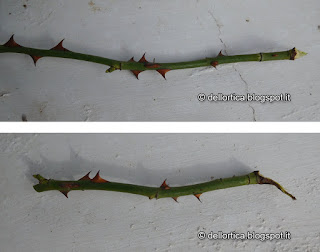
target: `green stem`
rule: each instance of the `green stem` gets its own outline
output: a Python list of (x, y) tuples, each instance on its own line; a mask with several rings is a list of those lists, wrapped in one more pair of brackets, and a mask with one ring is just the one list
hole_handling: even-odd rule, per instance
[(281, 185), (274, 181), (259, 174), (259, 171), (255, 171), (246, 175), (214, 180), (208, 182), (191, 185), (176, 187), (169, 187), (164, 180), (163, 184), (159, 187), (151, 187), (138, 185), (113, 182), (106, 181), (99, 176), (99, 171), (94, 178), (90, 179), (89, 177), (89, 173), (79, 180), (75, 181), (63, 181), (43, 178), (42, 176), (38, 174), (33, 176), (39, 180), (39, 184), (35, 185), (34, 189), (38, 192), (53, 190), (58, 190), (66, 196), (70, 190), (97, 190), (114, 191), (141, 195), (149, 197), (150, 199), (157, 198), (155, 199), (170, 197), (176, 199), (181, 196), (194, 195), (200, 200), (200, 195), (205, 192), (222, 189), (252, 184), (268, 184), (275, 185), (280, 190), (295, 200), (296, 198), (285, 190)]
[(36, 63), (39, 58), (47, 56), (52, 57), (67, 58), (97, 63), (110, 66), (110, 68), (105, 72), (112, 72), (116, 70), (131, 70), (136, 76), (138, 78), (139, 73), (146, 70), (156, 70), (165, 78), (166, 73), (171, 70), (201, 67), (211, 66), (215, 67), (220, 64), (234, 63), (239, 62), (255, 61), (286, 60), (295, 60), (307, 54), (294, 48), (290, 50), (286, 51), (273, 52), (242, 55), (226, 56), (219, 53), (218, 57), (207, 58), (199, 60), (173, 63), (151, 63), (146, 60), (144, 56), (137, 62), (132, 59), (128, 61), (120, 61), (112, 59), (96, 56), (74, 52), (69, 51), (62, 46), (62, 41), (55, 47), (49, 50), (29, 48), (21, 46), (15, 42), (12, 35), (10, 40), (3, 45), (0, 45), (0, 53), (21, 53), (30, 55)]

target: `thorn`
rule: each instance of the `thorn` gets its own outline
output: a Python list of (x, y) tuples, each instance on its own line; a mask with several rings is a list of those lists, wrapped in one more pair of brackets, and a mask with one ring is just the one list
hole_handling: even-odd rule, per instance
[(131, 70), (131, 72), (135, 75), (138, 80), (139, 80), (138, 75), (142, 72), (144, 71), (136, 70)]
[(79, 179), (79, 181), (83, 181), (84, 179), (84, 181), (88, 180), (92, 181), (91, 180), (89, 176), (90, 172), (91, 174), (91, 171), (86, 174), (86, 175)]
[(134, 57), (133, 57), (127, 62), (136, 62), (134, 59)]
[(34, 62), (35, 66), (36, 66), (37, 61), (41, 58), (43, 57), (41, 56), (36, 56), (30, 55)]
[(218, 64), (218, 61), (213, 61), (211, 64), (215, 69)]
[(63, 39), (58, 43), (59, 44), (49, 50), (64, 51), (70, 51), (68, 49), (64, 48), (62, 44), (63, 44), (64, 39)]
[(221, 49), (218, 55), (218, 57), (225, 56), (222, 54), (222, 50)]
[(160, 187), (162, 189), (164, 189), (167, 190), (171, 188), (166, 184), (166, 179), (165, 179)]
[[(131, 70), (131, 71), (135, 76), (139, 81), (138, 75), (143, 71), (135, 70)], [(127, 62), (136, 62), (134, 59), (134, 57), (133, 57)]]
[(174, 199), (178, 204), (179, 202), (177, 200), (178, 197), (172, 197), (172, 199)]
[(3, 46), (8, 47), (22, 47), (14, 41), (14, 36), (13, 34), (10, 38)]
[(100, 171), (98, 171), (96, 175), (93, 179), (91, 179), (92, 182), (99, 183), (104, 183), (109, 182), (109, 181), (102, 179), (99, 174)]
[(158, 72), (162, 75), (164, 79), (166, 79), (165, 74), (169, 71), (171, 70), (169, 69), (160, 69), (156, 71)]
[[(142, 70), (131, 70), (131, 72), (135, 75), (138, 80), (139, 80), (138, 75), (142, 72), (144, 71)], [(148, 62), (145, 58), (145, 53), (144, 53), (140, 60), (137, 62), (144, 63), (148, 63)], [(127, 62), (135, 62), (133, 57)]]
[(277, 57), (279, 55), (277, 54), (272, 54), (272, 57)]
[(70, 191), (61, 191), (61, 190), (59, 191), (63, 194), (68, 198), (68, 192)]
[(148, 62), (145, 58), (145, 54), (147, 53), (144, 53), (140, 60), (137, 62), (144, 63), (148, 63)]
[(201, 193), (197, 194), (194, 194), (194, 195), (202, 204), (202, 201), (200, 199)]

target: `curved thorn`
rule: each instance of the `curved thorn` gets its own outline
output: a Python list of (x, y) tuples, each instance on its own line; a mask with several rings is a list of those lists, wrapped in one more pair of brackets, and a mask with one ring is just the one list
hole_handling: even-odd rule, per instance
[(222, 50), (221, 49), (218, 55), (218, 57), (225, 56), (222, 54)]
[(99, 174), (100, 171), (98, 171), (96, 175), (93, 179), (91, 179), (92, 182), (99, 183), (103, 183), (110, 182), (106, 180), (101, 178)]
[(10, 38), (3, 46), (8, 47), (21, 47), (19, 44), (14, 41), (14, 33)]
[(194, 194), (194, 195), (202, 204), (202, 201), (200, 199), (201, 193), (199, 194)]
[(215, 69), (218, 64), (219, 64), (218, 61), (213, 61), (211, 64)]
[(166, 184), (166, 178), (161, 185), (160, 188), (163, 189), (167, 190), (171, 188)]
[(89, 176), (89, 175), (91, 172), (91, 171), (86, 174), (86, 175), (79, 179), (79, 181), (83, 181), (84, 179), (84, 181), (89, 180), (91, 180)]
[(148, 62), (145, 58), (145, 54), (147, 53), (144, 53), (140, 60), (137, 62), (144, 63), (148, 63)]
[(34, 62), (35, 67), (37, 62), (41, 57), (42, 59), (42, 56), (36, 56), (30, 55)]
[(59, 191), (68, 198), (68, 192), (70, 191)]
[(165, 74), (169, 71), (171, 70), (169, 69), (160, 69), (156, 71), (158, 72), (162, 75), (164, 79), (166, 79)]
[(180, 202), (177, 201), (178, 197), (172, 197), (172, 199), (173, 199), (178, 203)]
[(133, 57), (127, 62), (136, 62), (134, 59), (134, 57)]
[(63, 51), (70, 51), (68, 49), (64, 48), (62, 44), (63, 44), (64, 39), (62, 39), (56, 46), (50, 49), (50, 50)]
[(131, 72), (135, 75), (138, 80), (139, 80), (138, 75), (142, 72), (144, 71), (136, 70), (131, 70)]

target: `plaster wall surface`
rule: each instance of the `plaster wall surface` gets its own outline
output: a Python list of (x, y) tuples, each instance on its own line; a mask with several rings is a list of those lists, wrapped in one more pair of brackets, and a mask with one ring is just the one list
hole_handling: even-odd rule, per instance
[[(111, 0), (59, 0), (53, 1), (31, 0), (0, 0), (0, 44), (5, 43), (13, 33), (17, 42), (24, 46), (45, 49), (51, 48), (64, 39), (64, 46), (72, 51), (101, 56), (121, 60), (129, 60), (133, 55), (137, 61), (145, 53), (148, 61), (169, 62), (186, 61), (216, 56), (220, 50), (227, 55), (245, 54), (288, 50), (294, 47), (309, 53), (304, 57), (295, 61), (252, 62), (221, 65), (216, 68), (210, 67), (180, 70), (167, 72), (167, 81), (155, 71), (142, 72), (137, 80), (130, 71), (117, 71), (106, 74), (107, 66), (73, 60), (49, 57), (40, 59), (35, 67), (29, 55), (4, 53), (0, 55), (0, 121), (21, 121), (22, 115), (29, 121), (247, 121), (319, 121), (320, 97), (319, 72), (320, 46), (320, 4), (318, 0), (302, 1), (277, 0), (212, 1), (178, 0), (174, 1), (162, 0), (117, 1)], [(291, 102), (199, 102), (197, 98), (199, 93), (210, 94), (239, 94), (275, 95), (287, 93), (291, 95)]]
[[(45, 135), (30, 134), (22, 135), (7, 134), (0, 136), (0, 251), (179, 251), (320, 251), (320, 238), (319, 157), (320, 135), (267, 134), (140, 134)], [(91, 170), (93, 175), (99, 170), (102, 178), (112, 181), (154, 186), (160, 186), (165, 178), (170, 186), (183, 185), (209, 181), (213, 178), (221, 178), (246, 174), (254, 170), (260, 170), (261, 174), (277, 181), (296, 197), (296, 202), (271, 185), (251, 185), (208, 192), (201, 196), (202, 204), (193, 196), (178, 197), (179, 204), (171, 199), (150, 200), (146, 197), (116, 192), (94, 191), (71, 191), (68, 199), (58, 191), (38, 193), (31, 187), (38, 182), (31, 175), (39, 173), (44, 177), (65, 180), (78, 179)], [(198, 240), (197, 235), (200, 231), (217, 233), (218, 231), (244, 233), (248, 232), (269, 233), (290, 232), (291, 240), (260, 241), (256, 240)]]

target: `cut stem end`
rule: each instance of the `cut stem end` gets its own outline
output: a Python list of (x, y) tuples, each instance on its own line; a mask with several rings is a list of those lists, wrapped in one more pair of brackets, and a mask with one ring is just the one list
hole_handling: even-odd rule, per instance
[(284, 193), (286, 194), (294, 200), (296, 200), (296, 198), (291, 194), (284, 189), (280, 184), (269, 178), (263, 176), (258, 172), (260, 171), (256, 171), (254, 172), (257, 178), (258, 183), (261, 184), (270, 184), (275, 186)]
[(296, 49), (295, 48), (296, 54), (294, 58), (294, 59), (298, 59), (306, 55), (307, 55), (307, 53)]

